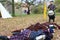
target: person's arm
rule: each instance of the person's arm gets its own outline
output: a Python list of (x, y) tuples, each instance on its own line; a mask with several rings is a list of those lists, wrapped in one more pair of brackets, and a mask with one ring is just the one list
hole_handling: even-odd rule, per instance
[(54, 9), (55, 11), (56, 7), (54, 4)]
[(47, 8), (48, 11), (50, 8), (50, 4)]
[(50, 4), (48, 7), (49, 10), (50, 6)]

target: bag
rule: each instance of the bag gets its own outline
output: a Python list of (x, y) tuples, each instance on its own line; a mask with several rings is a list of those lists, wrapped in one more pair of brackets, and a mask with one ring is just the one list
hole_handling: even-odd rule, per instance
[(49, 12), (48, 10), (48, 15), (54, 15), (54, 11), (50, 10)]

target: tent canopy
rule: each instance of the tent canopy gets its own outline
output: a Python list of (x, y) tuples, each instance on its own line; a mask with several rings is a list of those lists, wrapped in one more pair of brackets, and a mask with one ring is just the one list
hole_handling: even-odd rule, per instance
[(9, 13), (4, 7), (1, 2), (0, 4), (0, 13), (3, 19), (4, 18), (12, 18), (12, 17)]

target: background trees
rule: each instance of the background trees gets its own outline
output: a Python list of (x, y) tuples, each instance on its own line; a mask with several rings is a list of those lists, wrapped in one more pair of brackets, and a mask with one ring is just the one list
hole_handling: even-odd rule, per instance
[(15, 16), (15, 11), (14, 0), (12, 0), (12, 16)]
[(56, 12), (60, 12), (60, 0), (55, 0), (56, 10)]
[[(35, 14), (39, 13), (43, 13), (43, 8), (44, 4), (43, 6), (43, 1), (39, 0), (20, 0), (19, 2), (15, 3), (14, 4), (14, 0), (0, 0), (0, 1), (3, 5), (7, 5), (10, 1), (11, 8), (10, 8), (12, 12), (12, 16), (15, 16), (15, 7), (20, 11), (19, 7), (20, 8), (22, 7), (20, 6), (24, 3), (27, 3), (28, 4), (28, 8), (30, 8), (32, 5), (31, 11), (30, 9), (31, 13), (35, 13)], [(55, 0), (56, 10), (56, 12), (60, 12), (60, 0)], [(9, 2), (8, 3), (8, 1), (9, 1)], [(6, 4), (6, 2), (7, 2), (7, 3)], [(9, 12), (9, 9), (8, 10)], [(16, 12), (16, 14), (17, 14), (17, 13)]]

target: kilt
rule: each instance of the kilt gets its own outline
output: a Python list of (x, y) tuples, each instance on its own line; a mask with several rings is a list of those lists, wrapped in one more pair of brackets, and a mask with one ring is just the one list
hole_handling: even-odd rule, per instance
[(49, 17), (49, 19), (55, 19), (55, 15), (48, 15)]

